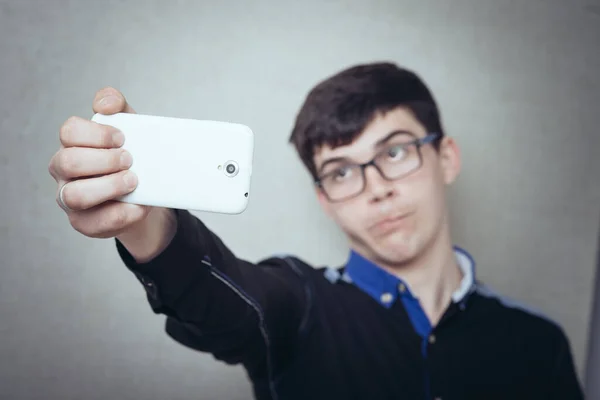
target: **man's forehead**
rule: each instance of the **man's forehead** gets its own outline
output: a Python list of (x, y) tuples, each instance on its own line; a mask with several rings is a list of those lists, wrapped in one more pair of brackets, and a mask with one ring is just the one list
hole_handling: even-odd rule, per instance
[(376, 143), (390, 134), (395, 131), (405, 131), (410, 132), (418, 137), (422, 137), (426, 135), (424, 128), (414, 117), (409, 111), (401, 108), (397, 108), (383, 115), (378, 115), (352, 143), (334, 148), (328, 146), (324, 146), (315, 153), (315, 160), (317, 164), (326, 159), (336, 157), (345, 157), (358, 159), (370, 156), (376, 147)]

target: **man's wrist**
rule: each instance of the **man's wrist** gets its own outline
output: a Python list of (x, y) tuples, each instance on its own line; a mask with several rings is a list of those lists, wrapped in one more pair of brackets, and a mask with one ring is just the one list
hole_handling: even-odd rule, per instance
[(165, 208), (153, 208), (145, 219), (137, 225), (117, 236), (116, 238), (128, 251), (138, 264), (149, 262), (165, 250), (172, 240), (177, 230), (177, 218), (174, 210)]

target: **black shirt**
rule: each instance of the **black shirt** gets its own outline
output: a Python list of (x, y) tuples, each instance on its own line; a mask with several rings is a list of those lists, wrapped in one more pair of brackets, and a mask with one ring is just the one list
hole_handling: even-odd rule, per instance
[(455, 248), (464, 279), (439, 323), (432, 327), (408, 285), (353, 252), (347, 264), (338, 268), (314, 267), (293, 256), (273, 257), (254, 263), (239, 259), (198, 219), (187, 211), (177, 210), (178, 231), (167, 249), (149, 263), (139, 265), (117, 240), (118, 251), (126, 265), (144, 285), (152, 311), (167, 316), (165, 332), (178, 342), (195, 350), (211, 353), (224, 363), (244, 365), (258, 399), (328, 399), (401, 399), (432, 400), (546, 399), (577, 400), (583, 397), (573, 363), (569, 342), (560, 326), (500, 297), (475, 280), (473, 259), (463, 250)]

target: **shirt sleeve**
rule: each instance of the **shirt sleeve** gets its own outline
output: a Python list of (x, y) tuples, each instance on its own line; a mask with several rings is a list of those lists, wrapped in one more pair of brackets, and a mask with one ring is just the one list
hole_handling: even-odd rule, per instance
[(548, 381), (550, 387), (548, 399), (562, 399), (583, 400), (584, 396), (583, 392), (574, 363), (573, 357), (569, 341), (562, 329), (560, 330), (556, 361), (553, 374)]
[(228, 247), (196, 217), (186, 210), (175, 210), (177, 222), (177, 232), (167, 248), (151, 261), (139, 265), (118, 239), (116, 244), (119, 255), (129, 270), (133, 272), (146, 290), (148, 302), (155, 313), (167, 315), (166, 328), (167, 334), (179, 343), (196, 350), (211, 353), (218, 359), (230, 364), (244, 363), (250, 374), (274, 373), (275, 369), (282, 367), (294, 351), (295, 342), (307, 318), (310, 295), (303, 263), (292, 257), (274, 257), (254, 263), (236, 257)]

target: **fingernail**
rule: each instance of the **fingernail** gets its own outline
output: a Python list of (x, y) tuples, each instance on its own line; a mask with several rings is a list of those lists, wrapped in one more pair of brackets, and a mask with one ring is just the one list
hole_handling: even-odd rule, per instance
[(114, 133), (113, 131), (112, 137), (113, 143), (115, 147), (121, 147), (124, 143), (125, 138), (123, 133), (119, 131), (115, 131)]
[(100, 100), (98, 104), (101, 106), (105, 106), (115, 102), (117, 99), (117, 97), (113, 95), (109, 95), (105, 97), (104, 97)]
[(129, 168), (131, 165), (133, 160), (131, 154), (126, 151), (123, 151), (120, 158), (121, 167), (124, 168)]
[(133, 172), (129, 171), (124, 175), (123, 179), (128, 189), (132, 189), (136, 186), (137, 182), (137, 178)]

